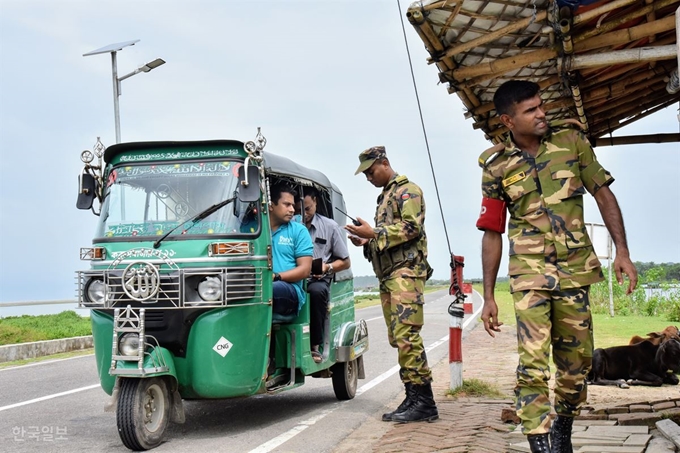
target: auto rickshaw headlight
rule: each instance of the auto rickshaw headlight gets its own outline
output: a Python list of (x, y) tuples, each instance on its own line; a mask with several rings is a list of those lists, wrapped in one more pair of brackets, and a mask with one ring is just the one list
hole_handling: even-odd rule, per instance
[(107, 289), (106, 284), (101, 280), (97, 279), (93, 279), (88, 282), (86, 289), (86, 294), (88, 301), (93, 303), (100, 304), (104, 304), (106, 299)]
[(201, 298), (206, 301), (216, 301), (222, 299), (222, 285), (223, 287), (222, 278), (214, 276), (209, 276), (202, 280), (198, 285), (198, 293)]
[(122, 355), (129, 356), (134, 356), (138, 355), (140, 339), (138, 333), (126, 333), (119, 338), (119, 342), (118, 347), (119, 351)]

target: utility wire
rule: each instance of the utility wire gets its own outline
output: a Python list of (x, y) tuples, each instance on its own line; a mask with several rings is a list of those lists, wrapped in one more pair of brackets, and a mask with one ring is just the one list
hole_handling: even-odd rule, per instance
[(435, 172), (433, 165), (428, 139), (424, 122), (422, 110), (413, 69), (413, 67), (404, 24), (402, 12), (399, 0), (396, 0), (398, 6), (404, 40), (409, 62), (410, 69), (416, 98), (426, 147), (430, 166), (435, 188), (438, 203), (443, 225), (449, 253), (453, 260), (453, 257), (447, 229), (437, 183)]
[(411, 58), (402, 12), (399, 0), (396, 0), (398, 8), (406, 50), (408, 57), (409, 65), (422, 128), (426, 147), (440, 213), (450, 258), (450, 265), (452, 272), (452, 281), (449, 293), (455, 296), (448, 310), (451, 315), (462, 317), (462, 309), (458, 308), (454, 308), (458, 303), (463, 303), (466, 297), (463, 293), (460, 286), (463, 283), (458, 281), (458, 273), (456, 267), (464, 265), (462, 261), (457, 261), (452, 252), (448, 233), (440, 196), (435, 172), (433, 164), (427, 135), (420, 101)]

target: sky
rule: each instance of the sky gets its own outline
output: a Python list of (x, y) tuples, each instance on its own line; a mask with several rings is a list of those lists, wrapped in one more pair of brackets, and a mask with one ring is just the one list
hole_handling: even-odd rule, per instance
[[(81, 56), (104, 45), (139, 39), (137, 44), (118, 53), (119, 76), (159, 57), (168, 63), (150, 72), (123, 80), (120, 101), (122, 141), (234, 139), (244, 141), (253, 139), (259, 126), (267, 139), (266, 151), (282, 155), (325, 173), (343, 192), (349, 214), (372, 220), (379, 191), (355, 173), (360, 151), (375, 145), (385, 145), (393, 168), (421, 186), (428, 206), (426, 224), (434, 278), (449, 278), (449, 249), (465, 258), (465, 278), (481, 278), (481, 233), (475, 227), (481, 203), (478, 155), (492, 144), (463, 117), (464, 105), (439, 82), (436, 66), (426, 64), (427, 51), (407, 20), (406, 32), (441, 202), (440, 210), (420, 120), (396, 1), (143, 1), (64, 1), (0, 0), (0, 302), (72, 299), (75, 294), (75, 271), (89, 266), (79, 259), (79, 248), (90, 246), (97, 219), (91, 212), (75, 209), (80, 151), (93, 148), (98, 136), (107, 147), (115, 142), (110, 55)], [(680, 262), (678, 180), (680, 165), (679, 143), (597, 148), (598, 160), (617, 178), (612, 188), (621, 205), (633, 261)], [(619, 131), (618, 135), (678, 132), (678, 108), (676, 104)], [(372, 270), (358, 249), (350, 245), (354, 275), (370, 275)], [(586, 198), (586, 222), (602, 223), (594, 200)], [(504, 256), (500, 274), (505, 275), (508, 261)], [(402, 14), (411, 2), (401, 1)]]

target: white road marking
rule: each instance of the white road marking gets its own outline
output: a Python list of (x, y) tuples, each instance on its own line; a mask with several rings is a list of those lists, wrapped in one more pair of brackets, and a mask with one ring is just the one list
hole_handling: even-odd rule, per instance
[(324, 411), (317, 415), (301, 422), (296, 426), (250, 451), (249, 453), (267, 453), (278, 447), (317, 422), (319, 421), (332, 412), (337, 408), (337, 402), (335, 407), (332, 409)]
[[(251, 450), (249, 453), (267, 453), (278, 447), (331, 413), (341, 406), (337, 405), (335, 407), (307, 420), (301, 422), (297, 425), (289, 430)], [(360, 387), (356, 392), (357, 397), (374, 387), (398, 372), (400, 367), (397, 365), (384, 372), (369, 382)], [(447, 335), (436, 341), (426, 348), (426, 352), (429, 352), (435, 348), (448, 341), (449, 336)]]
[(10, 405), (6, 406), (0, 407), (0, 411), (2, 411), (22, 406), (39, 402), (54, 398), (63, 396), (75, 393), (100, 387), (100, 384), (92, 385), (71, 390), (34, 399)]
[(378, 316), (380, 317), (376, 317), (365, 320), (367, 322), (368, 322), (379, 319), (384, 319), (384, 317), (382, 316)]

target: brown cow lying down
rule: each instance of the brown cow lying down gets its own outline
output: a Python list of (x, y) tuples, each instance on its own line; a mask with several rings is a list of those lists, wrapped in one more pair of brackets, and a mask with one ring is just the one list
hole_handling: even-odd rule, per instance
[(588, 376), (589, 383), (596, 385), (617, 385), (622, 388), (626, 388), (630, 385), (637, 385), (660, 386), (664, 383), (675, 385), (679, 384), (679, 379), (674, 373), (680, 373), (680, 341), (672, 339), (657, 346), (650, 341), (644, 341), (638, 344), (612, 347), (603, 349), (599, 348), (594, 351), (592, 369)]
[(660, 344), (670, 339), (674, 338), (680, 340), (680, 332), (676, 326), (667, 326), (663, 331), (659, 332), (652, 332), (647, 334), (648, 338), (644, 338), (636, 335), (631, 338), (629, 344), (636, 344), (642, 342), (646, 340), (651, 342), (656, 345)]

